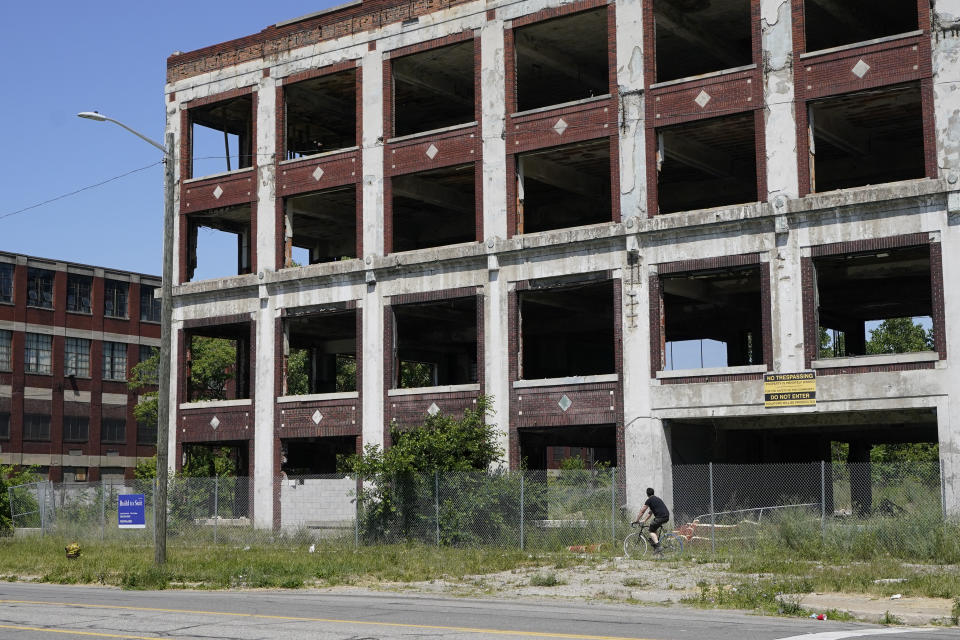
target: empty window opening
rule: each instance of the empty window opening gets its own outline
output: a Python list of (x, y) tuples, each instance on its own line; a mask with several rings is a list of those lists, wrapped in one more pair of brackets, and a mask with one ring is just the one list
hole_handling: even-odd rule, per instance
[(722, 2), (712, 2), (708, 0), (672, 0), (668, 2), (654, 2), (656, 62), (656, 82), (664, 82), (748, 65), (752, 63), (752, 36), (750, 0), (726, 0)]
[(664, 313), (663, 326), (665, 351), (662, 364), (666, 370), (756, 365), (764, 363), (762, 332), (761, 266), (748, 266), (665, 275), (660, 277)]
[(187, 281), (199, 280), (251, 273), (251, 206), (246, 204), (237, 206), (222, 208), (188, 216), (187, 253), (188, 258)]
[(518, 202), (517, 233), (526, 233), (605, 222), (612, 220), (609, 139), (569, 145), (523, 154), (517, 157)]
[(326, 190), (285, 199), (285, 258), (284, 265), (288, 267), (357, 258), (357, 198), (355, 185)]
[(198, 177), (245, 168), (252, 167), (253, 139), (253, 100), (251, 94), (205, 106), (188, 108), (191, 126), (192, 160), (190, 177)]
[(28, 284), (27, 306), (53, 309), (53, 291), (54, 271), (32, 267), (28, 269)]
[[(242, 517), (247, 515), (249, 500), (248, 484), (243, 480), (227, 481), (223, 478), (245, 478), (249, 473), (249, 445), (247, 441), (215, 441), (201, 444), (197, 443), (184, 443), (181, 458), (182, 470), (185, 476), (199, 478), (220, 478), (218, 513), (221, 517)], [(207, 493), (208, 499), (200, 502), (204, 515), (213, 512), (213, 491)]]
[(340, 313), (324, 313), (289, 317), (286, 322), (286, 362), (284, 395), (305, 395), (309, 394), (357, 391), (357, 364), (356, 360), (357, 344), (356, 311), (348, 311)]
[(847, 95), (810, 103), (808, 107), (810, 136), (811, 190), (819, 192), (925, 177), (923, 121), (919, 83), (911, 84)]
[(397, 58), (391, 60), (393, 80), (393, 101), (394, 123), (393, 138), (474, 122), (475, 118), (475, 81), (474, 44), (472, 39), (463, 42)]
[(338, 436), (331, 437), (295, 438), (281, 440), (281, 469), (289, 477), (299, 476), (326, 475), (337, 473), (337, 459), (356, 453), (356, 436)]
[(92, 277), (76, 274), (68, 274), (67, 281), (67, 312), (91, 314), (91, 295)]
[[(587, 468), (594, 468), (598, 465), (617, 467), (616, 442), (616, 427), (611, 424), (601, 424), (570, 427), (519, 428), (520, 455), (526, 469), (560, 468), (563, 459), (579, 455)], [(556, 455), (559, 450), (562, 457)], [(609, 502), (609, 490), (607, 497)]]
[(872, 0), (804, 0), (806, 51), (815, 51), (907, 32), (919, 29), (916, 0), (886, 0), (879, 2)]
[(4, 263), (0, 262), (0, 303), (13, 303), (13, 288), (14, 264)]
[(348, 70), (294, 83), (284, 87), (284, 94), (286, 114), (286, 160), (357, 146), (356, 89), (356, 70)]
[(391, 178), (393, 214), (393, 251), (405, 251), (475, 241), (476, 236), (475, 183), (475, 168), (473, 163), (469, 164), (398, 176)]
[(753, 112), (709, 119), (657, 130), (658, 205), (660, 214), (753, 202), (758, 201), (754, 119)]
[(104, 315), (108, 317), (121, 318), (127, 318), (127, 308), (129, 284), (127, 282), (105, 279), (104, 282)]
[(470, 384), (478, 382), (477, 355), (478, 342), (477, 297), (470, 297), (432, 302), (398, 305), (393, 306), (395, 329), (394, 352), (394, 388), (426, 387), (444, 385)]
[(614, 302), (613, 281), (575, 285), (562, 284), (519, 292), (521, 343), (521, 379), (538, 379), (615, 373)]
[(932, 320), (933, 306), (930, 273), (930, 254), (928, 245), (814, 258), (817, 285), (818, 315), (818, 358), (825, 358), (888, 353), (903, 353), (935, 350)]
[(10, 438), (10, 412), (8, 411), (0, 410), (0, 439), (6, 440)]
[(607, 8), (599, 8), (514, 29), (517, 100), (517, 111), (525, 111), (610, 94)]
[(245, 399), (250, 397), (250, 326), (246, 322), (193, 329), (186, 335), (187, 355), (187, 365), (184, 372), (187, 377), (187, 396), (190, 402)]

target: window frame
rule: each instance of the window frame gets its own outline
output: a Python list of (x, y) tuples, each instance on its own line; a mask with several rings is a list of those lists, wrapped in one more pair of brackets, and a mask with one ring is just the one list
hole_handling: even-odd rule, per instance
[[(92, 315), (92, 277), (81, 274), (68, 273), (67, 282), (66, 311), (72, 313), (76, 313), (88, 315)], [(84, 284), (86, 286), (85, 297), (82, 294), (82, 288)], [(80, 302), (79, 306), (76, 302), (79, 297)], [(85, 306), (82, 304), (85, 298)]]
[[(150, 285), (140, 284), (140, 322), (161, 323), (161, 300), (154, 297), (154, 293), (159, 287)], [(147, 308), (145, 311), (145, 304)]]
[[(89, 416), (73, 415), (63, 415), (63, 433), (62, 438), (63, 442), (78, 443), (89, 442), (89, 427), (90, 423)], [(69, 431), (82, 431), (82, 434), (73, 434)], [(78, 422), (75, 424), (71, 422), (74, 420), (81, 421), (85, 421), (85, 423)]]
[[(126, 420), (117, 418), (101, 418), (100, 443), (108, 443), (121, 444), (126, 442)], [(110, 437), (117, 435), (110, 430), (116, 431), (119, 430), (120, 438)]]
[(13, 304), (14, 286), (14, 281), (15, 265), (10, 263), (0, 262), (0, 304)]
[[(129, 283), (127, 282), (108, 278), (104, 278), (104, 296), (103, 313), (104, 317), (120, 319), (129, 319)], [(122, 304), (121, 316), (117, 314), (117, 309)], [(107, 310), (112, 308), (112, 312)]]
[[(51, 416), (47, 414), (37, 413), (24, 413), (23, 418), (23, 441), (50, 442), (50, 430)], [(31, 421), (36, 419), (40, 419), (39, 424)], [(34, 432), (39, 429), (39, 433)]]
[[(101, 369), (102, 379), (108, 381), (116, 381), (123, 382), (127, 380), (127, 344), (118, 342), (106, 341), (102, 341), (102, 365)], [(116, 377), (118, 353), (122, 355), (122, 377)], [(110, 361), (109, 376), (107, 362)]]
[(27, 306), (36, 308), (47, 309), (54, 309), (54, 285), (55, 271), (38, 267), (28, 267), (27, 280)]
[[(52, 368), (53, 336), (45, 334), (25, 332), (24, 351), (24, 372), (31, 375), (52, 375)], [(46, 350), (40, 343), (42, 339), (46, 339)], [(45, 368), (42, 361), (44, 352), (46, 355), (46, 361)], [(31, 346), (31, 342), (37, 343)]]
[(12, 342), (13, 332), (9, 330), (0, 330), (0, 370), (5, 372), (12, 371), (13, 353)]
[[(64, 376), (71, 377), (90, 378), (90, 362), (91, 340), (82, 338), (66, 337), (64, 343)], [(86, 363), (84, 373), (80, 373), (78, 365), (84, 359)], [(70, 345), (75, 345), (79, 346), (85, 344), (86, 350), (72, 350)]]

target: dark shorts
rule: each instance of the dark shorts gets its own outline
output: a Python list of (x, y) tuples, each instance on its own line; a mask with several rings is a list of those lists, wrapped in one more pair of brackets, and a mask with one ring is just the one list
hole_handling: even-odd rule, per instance
[(663, 518), (655, 517), (652, 522), (649, 528), (650, 533), (657, 533), (664, 524), (669, 521), (669, 517)]

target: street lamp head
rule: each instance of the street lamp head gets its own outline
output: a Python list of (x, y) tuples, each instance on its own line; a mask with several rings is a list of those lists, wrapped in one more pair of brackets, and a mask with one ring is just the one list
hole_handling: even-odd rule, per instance
[(106, 121), (107, 117), (95, 111), (90, 112), (82, 112), (77, 114), (78, 117), (98, 121)]

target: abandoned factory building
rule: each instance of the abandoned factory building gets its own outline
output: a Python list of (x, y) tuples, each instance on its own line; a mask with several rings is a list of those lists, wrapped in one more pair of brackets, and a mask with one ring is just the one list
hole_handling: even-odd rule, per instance
[[(167, 131), (175, 136), (177, 184), (170, 456), (179, 465), (191, 446), (228, 445), (254, 482), (254, 522), (263, 527), (273, 522), (277, 477), (335, 472), (335, 456), (373, 444), (389, 446), (391, 425), (410, 428), (435, 412), (457, 413), (490, 395), (507, 466), (545, 469), (572, 451), (621, 468), (630, 506), (638, 505), (648, 484), (671, 494), (673, 465), (693, 463), (779, 463), (830, 460), (831, 442), (849, 442), (852, 461), (878, 443), (938, 442), (947, 508), (960, 511), (960, 365), (960, 288), (946, 286), (960, 271), (960, 6), (945, 0), (840, 1), (835, 0), (361, 0), (267, 27), (256, 34), (168, 58), (165, 95)], [(199, 343), (214, 337), (235, 348), (234, 380), (218, 393), (190, 381)], [(916, 348), (870, 349), (873, 329), (893, 319), (915, 324), (927, 338)], [(811, 372), (816, 392), (765, 403), (765, 376)]]
[(156, 454), (157, 424), (138, 423), (133, 413), (140, 396), (128, 388), (129, 371), (139, 362), (151, 357), (160, 344), (160, 300), (153, 295), (161, 288), (159, 277), (9, 253), (0, 252), (0, 464), (32, 467), (42, 478), (65, 483), (96, 481), (119, 483), (134, 477), (134, 466)]

